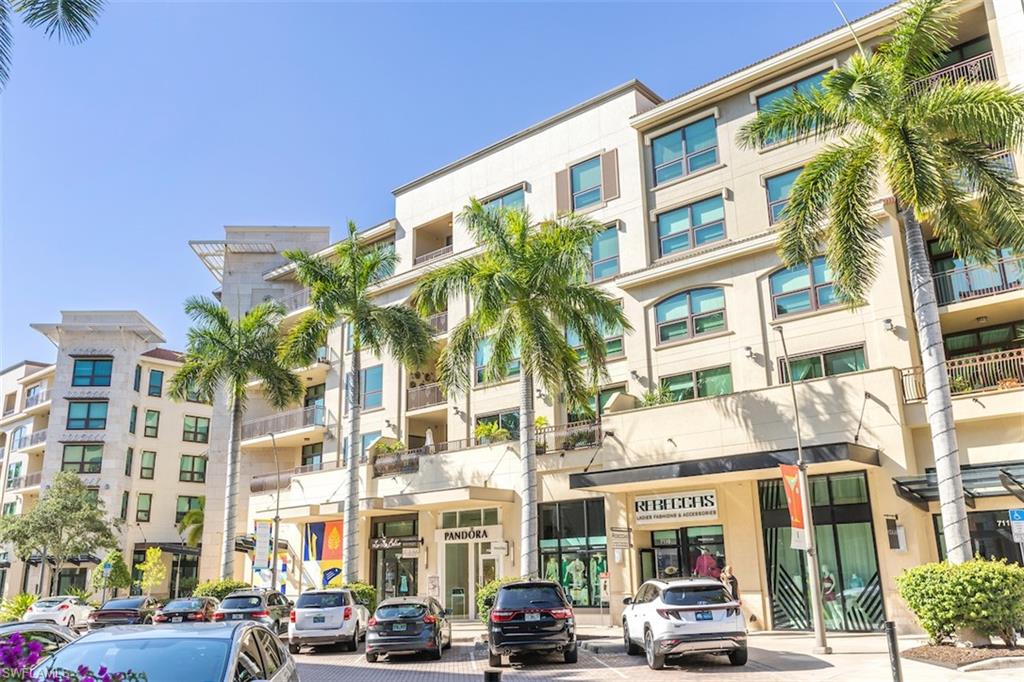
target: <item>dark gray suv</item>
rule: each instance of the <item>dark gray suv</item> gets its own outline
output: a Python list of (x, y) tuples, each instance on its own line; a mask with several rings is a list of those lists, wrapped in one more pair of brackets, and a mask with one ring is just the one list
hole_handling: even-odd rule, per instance
[(292, 605), (283, 595), (275, 591), (255, 590), (241, 590), (230, 593), (219, 605), (213, 616), (214, 621), (234, 622), (248, 620), (252, 620), (262, 623), (278, 634), (286, 632), (288, 627)]
[(526, 653), (562, 653), (565, 663), (577, 663), (578, 657), (574, 613), (571, 601), (558, 583), (551, 581), (526, 580), (502, 585), (494, 598), (487, 597), (484, 605), (490, 608), (488, 632), (489, 665), (496, 668), (502, 666), (502, 656)]

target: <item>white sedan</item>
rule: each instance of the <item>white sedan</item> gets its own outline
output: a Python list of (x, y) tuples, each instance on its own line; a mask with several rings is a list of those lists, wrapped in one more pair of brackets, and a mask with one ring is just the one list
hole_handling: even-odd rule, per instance
[(38, 599), (25, 613), (22, 620), (28, 622), (38, 622), (43, 621), (56, 623), (72, 629), (86, 624), (89, 614), (93, 611), (92, 607), (78, 597), (72, 596), (56, 596)]

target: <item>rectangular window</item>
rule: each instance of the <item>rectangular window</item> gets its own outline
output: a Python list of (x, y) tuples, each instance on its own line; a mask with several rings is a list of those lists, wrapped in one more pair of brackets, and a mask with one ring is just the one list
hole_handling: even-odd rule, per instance
[(661, 383), (671, 393), (673, 401), (682, 401), (700, 398), (730, 394), (733, 390), (731, 375), (731, 366), (725, 366), (694, 371), (662, 378)]
[(182, 438), (184, 442), (209, 443), (209, 428), (210, 418), (186, 415), (184, 419), (183, 434)]
[(154, 438), (158, 437), (159, 421), (160, 414), (159, 411), (153, 410), (147, 410), (145, 415), (144, 436)]
[(520, 416), (518, 409), (512, 409), (493, 414), (480, 416), (476, 417), (476, 425), (491, 423), (495, 423), (508, 431), (511, 439), (515, 440), (519, 438)]
[(496, 210), (513, 208), (517, 209), (521, 209), (525, 208), (525, 189), (521, 186), (515, 189), (483, 202), (482, 205), (487, 208)]
[[(815, 90), (819, 89), (828, 71), (826, 70), (790, 83), (771, 91), (759, 95), (755, 100), (759, 111), (768, 110), (778, 102), (788, 98), (797, 93), (809, 98)], [(786, 139), (787, 135), (781, 135), (766, 141), (767, 144), (772, 144)]]
[(944, 335), (944, 342), (947, 358), (964, 357), (981, 354), (1011, 350), (1024, 347), (1024, 320), (1019, 320), (1014, 322), (986, 327), (981, 329)]
[(127, 448), (125, 463), (124, 474), (129, 477), (132, 475), (134, 451), (132, 447)]
[(87, 503), (94, 507), (97, 507), (99, 503), (99, 489), (95, 487), (86, 487), (85, 498)]
[(656, 185), (713, 165), (718, 161), (716, 122), (714, 116), (710, 116), (658, 137), (652, 139), (652, 150), (655, 180)]
[(2, 514), (4, 516), (10, 516), (16, 514), (17, 508), (17, 502), (4, 502)]
[(383, 392), (382, 380), (383, 366), (378, 365), (361, 371), (361, 399), (360, 404), (363, 410), (381, 407)]
[(164, 372), (160, 370), (151, 369), (149, 372), (148, 395), (155, 397), (161, 397), (163, 384)]
[(606, 606), (608, 602), (601, 599), (600, 575), (608, 571), (607, 541), (606, 537), (604, 500), (599, 498), (567, 502), (550, 503), (538, 505), (539, 517), (539, 547), (541, 554), (541, 578), (554, 581), (564, 586), (567, 595), (571, 597), (576, 608)]
[(361, 434), (360, 455), (360, 462), (367, 462), (367, 449), (381, 436), (381, 432), (377, 431), (372, 432)]
[(179, 477), (179, 481), (201, 483), (205, 482), (206, 466), (207, 461), (205, 457), (190, 455), (181, 455), (180, 460)]
[(95, 401), (71, 401), (68, 405), (68, 412), (66, 428), (70, 430), (100, 430), (105, 429), (108, 409), (108, 403)]
[(601, 185), (602, 177), (601, 156), (596, 157), (570, 167), (572, 202), (572, 210), (579, 210), (600, 202), (602, 198)]
[(122, 491), (119, 519), (126, 521), (128, 516), (128, 512), (129, 500), (130, 495), (128, 491)]
[[(798, 381), (866, 370), (866, 365), (863, 346), (854, 347), (799, 356), (790, 358), (793, 376)], [(780, 361), (780, 374), (783, 382), (788, 382), (788, 374), (784, 357)]]
[(141, 391), (140, 390), (141, 382), (142, 369), (140, 365), (136, 365), (134, 372), (133, 385), (133, 390), (137, 392)]
[(137, 498), (136, 519), (137, 522), (149, 522), (151, 517), (152, 497), (152, 493), (139, 493)]
[(202, 508), (202, 498), (198, 496), (177, 496), (175, 523), (180, 523), (188, 511), (195, 510)]
[[(609, 358), (617, 357), (622, 355), (624, 351), (623, 338), (623, 328), (619, 325), (614, 325), (608, 326), (598, 322), (597, 325), (605, 341), (606, 355)], [(586, 360), (586, 352), (582, 345), (579, 335), (572, 329), (567, 329), (566, 336), (567, 341), (577, 353), (581, 361)]]
[(128, 429), (131, 434), (136, 434), (137, 418), (138, 413), (137, 406), (132, 405), (130, 409), (129, 422)]
[(72, 386), (110, 386), (112, 370), (112, 358), (77, 358), (74, 362)]
[(14, 462), (9, 464), (7, 468), (6, 487), (9, 489), (19, 487), (21, 483), (22, 462)]
[(657, 223), (660, 257), (701, 247), (709, 243), (725, 239), (724, 206), (722, 196), (719, 195), (660, 214), (657, 218)]
[(322, 465), (323, 442), (309, 444), (303, 445), (301, 452), (301, 466), (310, 468), (312, 470), (316, 470), (320, 469)]
[(101, 473), (101, 468), (103, 444), (84, 444), (82, 445), (64, 445), (62, 464), (61, 471), (77, 473)]
[(140, 478), (145, 479), (154, 479), (155, 473), (155, 463), (156, 453), (152, 451), (141, 451), (140, 470)]
[[(478, 344), (475, 356), (475, 375), (477, 384), (485, 384), (486, 365), (489, 361), (493, 351), (492, 347), (492, 343), (490, 339), (483, 339)], [(515, 349), (513, 360), (510, 360), (507, 366), (505, 376), (500, 378), (488, 377), (486, 381), (499, 380), (511, 377), (518, 376), (520, 369), (520, 365), (518, 349)]]
[(617, 224), (613, 224), (594, 237), (591, 249), (591, 268), (590, 277), (591, 281), (598, 281), (612, 277), (619, 273), (619, 253), (618, 230)]
[(773, 224), (779, 221), (788, 202), (794, 183), (802, 170), (802, 167), (765, 179), (768, 204), (769, 222)]

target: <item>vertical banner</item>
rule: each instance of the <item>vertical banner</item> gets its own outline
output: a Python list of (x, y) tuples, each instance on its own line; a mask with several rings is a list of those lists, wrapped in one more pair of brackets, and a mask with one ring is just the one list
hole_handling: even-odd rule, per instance
[(343, 549), (343, 521), (332, 521), (307, 523), (306, 527), (303, 556), (304, 560), (304, 569), (310, 576), (324, 587), (337, 586), (342, 585)]
[(801, 488), (800, 483), (799, 468), (794, 465), (780, 465), (787, 502), (791, 520), (791, 549), (807, 550), (809, 546), (805, 520), (803, 514), (803, 496), (804, 492)]
[(271, 569), (271, 564), (273, 552), (272, 543), (272, 529), (273, 525), (271, 521), (265, 521), (257, 520), (255, 523), (255, 545), (253, 561), (253, 568), (257, 570)]

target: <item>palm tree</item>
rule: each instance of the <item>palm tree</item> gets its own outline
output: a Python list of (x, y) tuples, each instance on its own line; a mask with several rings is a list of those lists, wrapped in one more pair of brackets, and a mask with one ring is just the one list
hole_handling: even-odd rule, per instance
[[(456, 260), (430, 272), (421, 279), (413, 298), (422, 314), (445, 309), (452, 295), (466, 296), (472, 302), (472, 311), (450, 332), (449, 341), (438, 357), (438, 380), (448, 393), (464, 393), (470, 386), (470, 372), (478, 347), (486, 341), (491, 351), (483, 372), (485, 382), (503, 379), (518, 358), (520, 377), (520, 428), (522, 529), (521, 570), (523, 576), (538, 575), (535, 425), (533, 405), (534, 381), (539, 381), (549, 393), (563, 392), (570, 407), (583, 405), (604, 373), (606, 350), (602, 330), (618, 326), (627, 332), (631, 329), (619, 304), (604, 292), (587, 282), (593, 238), (606, 227), (590, 219), (569, 213), (533, 226), (528, 211), (521, 209), (488, 210), (474, 198), (459, 217), (483, 252)], [(575, 333), (584, 352), (578, 353), (567, 341), (567, 329)]]
[(286, 251), (285, 256), (296, 263), (297, 279), (310, 288), (311, 308), (288, 333), (281, 348), (281, 356), (289, 363), (307, 364), (315, 359), (318, 350), (326, 341), (328, 330), (340, 324), (349, 329), (352, 354), (346, 385), (347, 393), (349, 455), (347, 459), (347, 499), (344, 526), (344, 580), (354, 583), (358, 577), (359, 563), (358, 524), (359, 474), (361, 387), (361, 351), (366, 350), (378, 355), (385, 352), (407, 367), (414, 368), (424, 363), (433, 351), (432, 331), (425, 321), (408, 305), (380, 306), (373, 302), (372, 287), (397, 266), (398, 258), (393, 248), (383, 245), (363, 245), (358, 239), (356, 225), (350, 220), (348, 237), (337, 245), (332, 259), (319, 258), (301, 251)]
[(261, 380), (264, 398), (274, 408), (283, 409), (299, 400), (305, 392), (301, 380), (280, 361), (277, 353), (281, 338), (279, 322), (285, 311), (277, 302), (260, 303), (236, 320), (217, 302), (206, 297), (190, 297), (185, 304), (185, 311), (194, 323), (188, 332), (184, 364), (170, 381), (170, 395), (181, 401), (197, 393), (203, 399), (211, 400), (219, 389), (226, 393), (231, 413), (228, 442), (223, 542), (221, 561), (221, 578), (234, 578), (234, 562), (241, 433), (246, 400), (246, 385), (253, 380)]
[(61, 41), (76, 44), (88, 38), (104, 6), (104, 0), (81, 0), (58, 2), (51, 0), (0, 0), (0, 91), (6, 85), (10, 73), (12, 38), (12, 24), (14, 14), (20, 14), (25, 24), (32, 28), (42, 28), (47, 37), (55, 36)]
[(187, 511), (177, 525), (177, 532), (182, 535), (186, 546), (191, 547), (197, 547), (201, 542), (204, 529), (204, 519), (205, 497), (199, 497), (199, 507)]
[(880, 180), (895, 197), (904, 230), (917, 331), (920, 340), (929, 423), (936, 465), (944, 537), (950, 561), (958, 563), (970, 559), (971, 551), (953, 414), (938, 311), (921, 223), (929, 224), (935, 236), (962, 258), (991, 263), (995, 245), (1024, 250), (1024, 192), (1008, 167), (992, 151), (1017, 149), (1024, 138), (1024, 95), (995, 82), (921, 80), (937, 69), (956, 32), (955, 4), (946, 0), (915, 0), (891, 32), (888, 41), (870, 55), (860, 51), (825, 77), (821, 87), (807, 94), (795, 94), (760, 112), (738, 135), (740, 145), (758, 147), (808, 136), (830, 141), (804, 168), (793, 187), (780, 228), (780, 255), (787, 265), (808, 263), (823, 247), (840, 294), (850, 305), (861, 305), (876, 274), (879, 254), (877, 224), (871, 213)]

